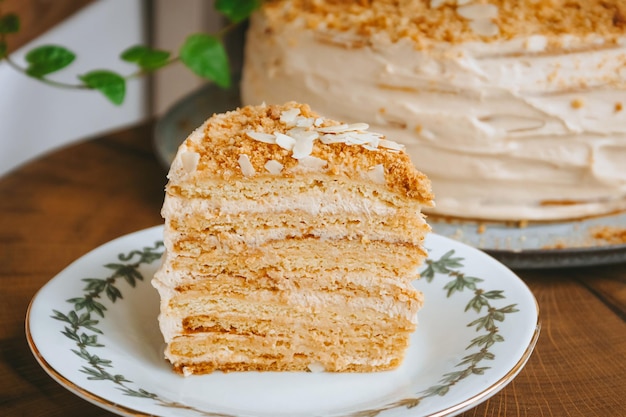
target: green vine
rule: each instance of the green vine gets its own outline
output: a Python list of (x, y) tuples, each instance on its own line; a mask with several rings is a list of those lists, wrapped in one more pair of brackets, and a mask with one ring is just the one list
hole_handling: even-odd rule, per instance
[(51, 86), (72, 89), (86, 89), (99, 91), (111, 102), (116, 105), (121, 105), (124, 101), (126, 93), (126, 84), (128, 80), (146, 75), (176, 62), (181, 62), (196, 75), (214, 82), (220, 87), (227, 88), (231, 83), (231, 73), (229, 59), (224, 44), (224, 37), (249, 17), (251, 13), (259, 7), (262, 0), (215, 0), (215, 9), (228, 20), (229, 24), (215, 34), (198, 33), (189, 35), (179, 49), (177, 56), (170, 52), (141, 45), (132, 46), (123, 51), (119, 57), (123, 61), (134, 64), (139, 68), (135, 72), (125, 75), (106, 69), (98, 69), (77, 75), (78, 82), (74, 84), (56, 81), (47, 77), (69, 66), (76, 59), (76, 54), (66, 47), (58, 45), (42, 45), (28, 51), (25, 56), (26, 66), (19, 65), (9, 54), (9, 37), (20, 31), (20, 18), (14, 13), (2, 13), (2, 0), (0, 0), (0, 62), (4, 60), (17, 71)]
[[(54, 309), (51, 317), (64, 323), (66, 327), (60, 332), (73, 342), (76, 348), (71, 351), (85, 362), (80, 371), (87, 375), (88, 380), (109, 381), (117, 386), (124, 395), (151, 400), (164, 407), (189, 410), (206, 417), (235, 417), (232, 415), (205, 411), (174, 401), (169, 401), (144, 389), (132, 387), (133, 382), (122, 375), (110, 372), (113, 366), (112, 361), (101, 357), (93, 352), (98, 348), (104, 347), (97, 338), (104, 333), (98, 327), (99, 321), (97, 317), (104, 318), (107, 308), (101, 301), (105, 296), (112, 304), (123, 298), (119, 283), (124, 282), (133, 287), (145, 279), (139, 270), (140, 265), (150, 264), (161, 258), (163, 244), (160, 240), (154, 246), (118, 255), (118, 261), (103, 265), (112, 272), (105, 278), (83, 278), (84, 286), (83, 295), (65, 300), (74, 307), (67, 314)], [(417, 406), (427, 397), (446, 395), (455, 384), (472, 375), (481, 375), (491, 367), (483, 365), (484, 361), (495, 360), (495, 355), (489, 350), (491, 346), (504, 340), (496, 324), (505, 320), (507, 314), (517, 312), (516, 303), (500, 307), (493, 306), (491, 301), (505, 298), (503, 291), (496, 290), (486, 291), (477, 286), (483, 279), (467, 275), (461, 272), (464, 258), (454, 257), (454, 250), (450, 250), (437, 260), (428, 259), (421, 275), (428, 283), (432, 283), (436, 277), (446, 277), (451, 278), (443, 287), (448, 298), (456, 294), (469, 291), (474, 294), (465, 307), (465, 312), (472, 310), (483, 315), (466, 325), (481, 333), (470, 341), (465, 350), (475, 349), (457, 364), (458, 370), (444, 374), (437, 384), (432, 386), (412, 397), (399, 400), (375, 409), (369, 409), (349, 414), (350, 417), (374, 417), (387, 410), (403, 407), (409, 409)]]

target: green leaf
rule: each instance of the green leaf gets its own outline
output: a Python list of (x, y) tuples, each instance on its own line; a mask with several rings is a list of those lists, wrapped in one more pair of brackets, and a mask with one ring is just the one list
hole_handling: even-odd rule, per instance
[(14, 33), (18, 32), (20, 28), (20, 23), (19, 18), (15, 13), (11, 13), (0, 17), (0, 34), (5, 34)]
[(503, 313), (512, 313), (520, 311), (514, 307), (518, 304), (512, 304), (505, 307), (499, 309), (496, 311)]
[(506, 297), (503, 294), (504, 291), (500, 290), (493, 290), (491, 291), (490, 291), (483, 293), (483, 296), (488, 299), (502, 299)]
[(474, 346), (485, 346), (483, 347), (488, 348), (495, 343), (504, 341), (504, 338), (500, 335), (496, 333), (489, 333), (472, 339), (470, 345), (465, 349), (468, 349)]
[(106, 280), (102, 279), (94, 278), (84, 278), (82, 280), (88, 283), (84, 288), (84, 291), (92, 291), (98, 293), (99, 293), (104, 290), (107, 284)]
[[(494, 321), (494, 316), (493, 318), (491, 313), (487, 315), (479, 318), (473, 321), (467, 325), (467, 327), (471, 327), (476, 326), (476, 331), (478, 331), (482, 329), (483, 328), (489, 329), (494, 327), (495, 326)], [(469, 310), (468, 309), (467, 306), (465, 311)]]
[(80, 338), (77, 333), (77, 332), (67, 327), (64, 327), (64, 331), (60, 332), (64, 335), (70, 339), (80, 343)]
[(126, 82), (124, 78), (118, 74), (107, 70), (95, 70), (79, 76), (79, 79), (84, 82), (87, 87), (100, 91), (107, 98), (116, 105), (122, 104), (124, 100), (126, 89)]
[(139, 273), (133, 265), (115, 264), (106, 264), (105, 267), (117, 270), (113, 275), (114, 278), (121, 277), (125, 279), (133, 288), (136, 284), (136, 280), (143, 280), (143, 276)]
[(0, 59), (4, 58), (7, 55), (8, 49), (6, 42), (2, 41), (0, 41)]
[(29, 65), (26, 71), (28, 75), (38, 78), (40, 78), (50, 73), (55, 72), (66, 67), (73, 62), (76, 56), (74, 53), (63, 47), (54, 45), (43, 45), (32, 50), (27, 53), (25, 58)]
[(154, 399), (158, 397), (157, 395), (140, 388), (138, 390), (134, 390), (126, 387), (120, 389), (124, 394), (129, 396), (141, 398), (149, 398)]
[(471, 290), (476, 290), (476, 283), (483, 280), (479, 278), (466, 276), (459, 274), (454, 280), (447, 283), (444, 287), (444, 289), (448, 290), (447, 295), (448, 299), (456, 290), (460, 292), (467, 288)]
[(118, 298), (122, 298), (122, 294), (119, 289), (109, 284), (106, 288), (106, 294), (109, 299), (113, 302), (115, 302)]
[(434, 396), (432, 395), (444, 396), (449, 390), (449, 385), (437, 385), (432, 387), (431, 387), (425, 391), (424, 390), (425, 396)]
[(142, 45), (138, 45), (129, 48), (122, 52), (120, 56), (122, 60), (137, 64), (143, 71), (152, 71), (167, 65), (170, 56), (170, 52), (161, 50), (153, 49)]
[(477, 295), (471, 299), (466, 306), (464, 311), (467, 311), (471, 309), (475, 310), (478, 314), (482, 309), (484, 307), (489, 307), (489, 304), (487, 300), (481, 295)]
[(181, 47), (179, 52), (181, 60), (189, 69), (199, 76), (212, 80), (219, 86), (225, 88), (230, 86), (230, 71), (228, 57), (223, 45), (219, 39), (213, 36), (204, 34), (195, 34), (189, 36)]
[(227, 17), (232, 23), (237, 23), (246, 19), (250, 16), (253, 11), (260, 7), (261, 3), (261, 0), (217, 0), (215, 3), (215, 9), (219, 12)]
[(49, 317), (69, 323), (71, 323), (70, 319), (64, 314), (57, 310), (54, 310), (53, 308), (54, 315)]
[(487, 370), (491, 368), (489, 367), (482, 367), (480, 368), (472, 368), (472, 373), (478, 375), (483, 375), (485, 370)]

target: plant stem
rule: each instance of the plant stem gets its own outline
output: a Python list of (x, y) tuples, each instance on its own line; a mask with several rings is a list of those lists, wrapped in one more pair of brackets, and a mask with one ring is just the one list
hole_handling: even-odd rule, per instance
[(20, 66), (16, 63), (7, 55), (1, 58), (6, 60), (7, 64), (13, 68), (17, 71), (37, 80), (49, 85), (56, 87), (70, 89), (90, 89), (89, 87), (83, 84), (71, 84), (57, 81), (48, 79), (43, 77), (34, 77), (29, 74), (24, 68)]
[(240, 25), (243, 22), (239, 22), (233, 23), (235, 22), (230, 22), (230, 23), (219, 30), (215, 35), (218, 39), (223, 39), (225, 35), (226, 35)]

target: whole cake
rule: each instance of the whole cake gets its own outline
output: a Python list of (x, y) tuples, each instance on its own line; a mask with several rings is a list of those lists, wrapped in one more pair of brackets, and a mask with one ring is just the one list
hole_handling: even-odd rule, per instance
[(175, 370), (185, 375), (207, 373), (212, 371), (275, 370), (377, 371), (394, 368), (401, 363), (416, 323), (416, 314), (422, 303), (422, 294), (411, 285), (425, 256), (423, 241), (430, 229), (420, 210), (433, 204), (429, 180), (415, 169), (402, 146), (368, 130), (365, 123), (345, 124), (321, 117), (305, 105), (290, 102), (284, 105), (251, 106), (211, 117), (182, 143), (169, 171), (163, 208), (165, 253), (162, 264), (152, 280), (161, 297), (159, 323), (167, 346), (164, 354)]
[(626, 1), (616, 0), (268, 0), (252, 18), (246, 42), (246, 54), (241, 88), (243, 104), (297, 100), (306, 102), (325, 115), (347, 121), (367, 121), (374, 128), (403, 144), (415, 164), (431, 179), (437, 198), (436, 214), (452, 217), (503, 220), (551, 221), (607, 214), (626, 208)]

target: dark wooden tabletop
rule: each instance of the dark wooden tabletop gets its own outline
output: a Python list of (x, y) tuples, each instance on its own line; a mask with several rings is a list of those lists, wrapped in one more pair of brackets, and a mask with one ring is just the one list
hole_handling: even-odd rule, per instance
[[(161, 223), (160, 210), (165, 182), (165, 170), (158, 162), (151, 145), (153, 123), (146, 124), (70, 146), (44, 156), (0, 178), (0, 416), (108, 416), (112, 414), (74, 395), (50, 378), (38, 364), (30, 351), (25, 337), (24, 322), (28, 305), (37, 290), (69, 264), (94, 248), (119, 236)], [(536, 271), (516, 271), (536, 295), (540, 309), (542, 331), (534, 353), (516, 379), (488, 401), (466, 412), (462, 416), (566, 416), (597, 417), (626, 416), (626, 264), (608, 266)]]

